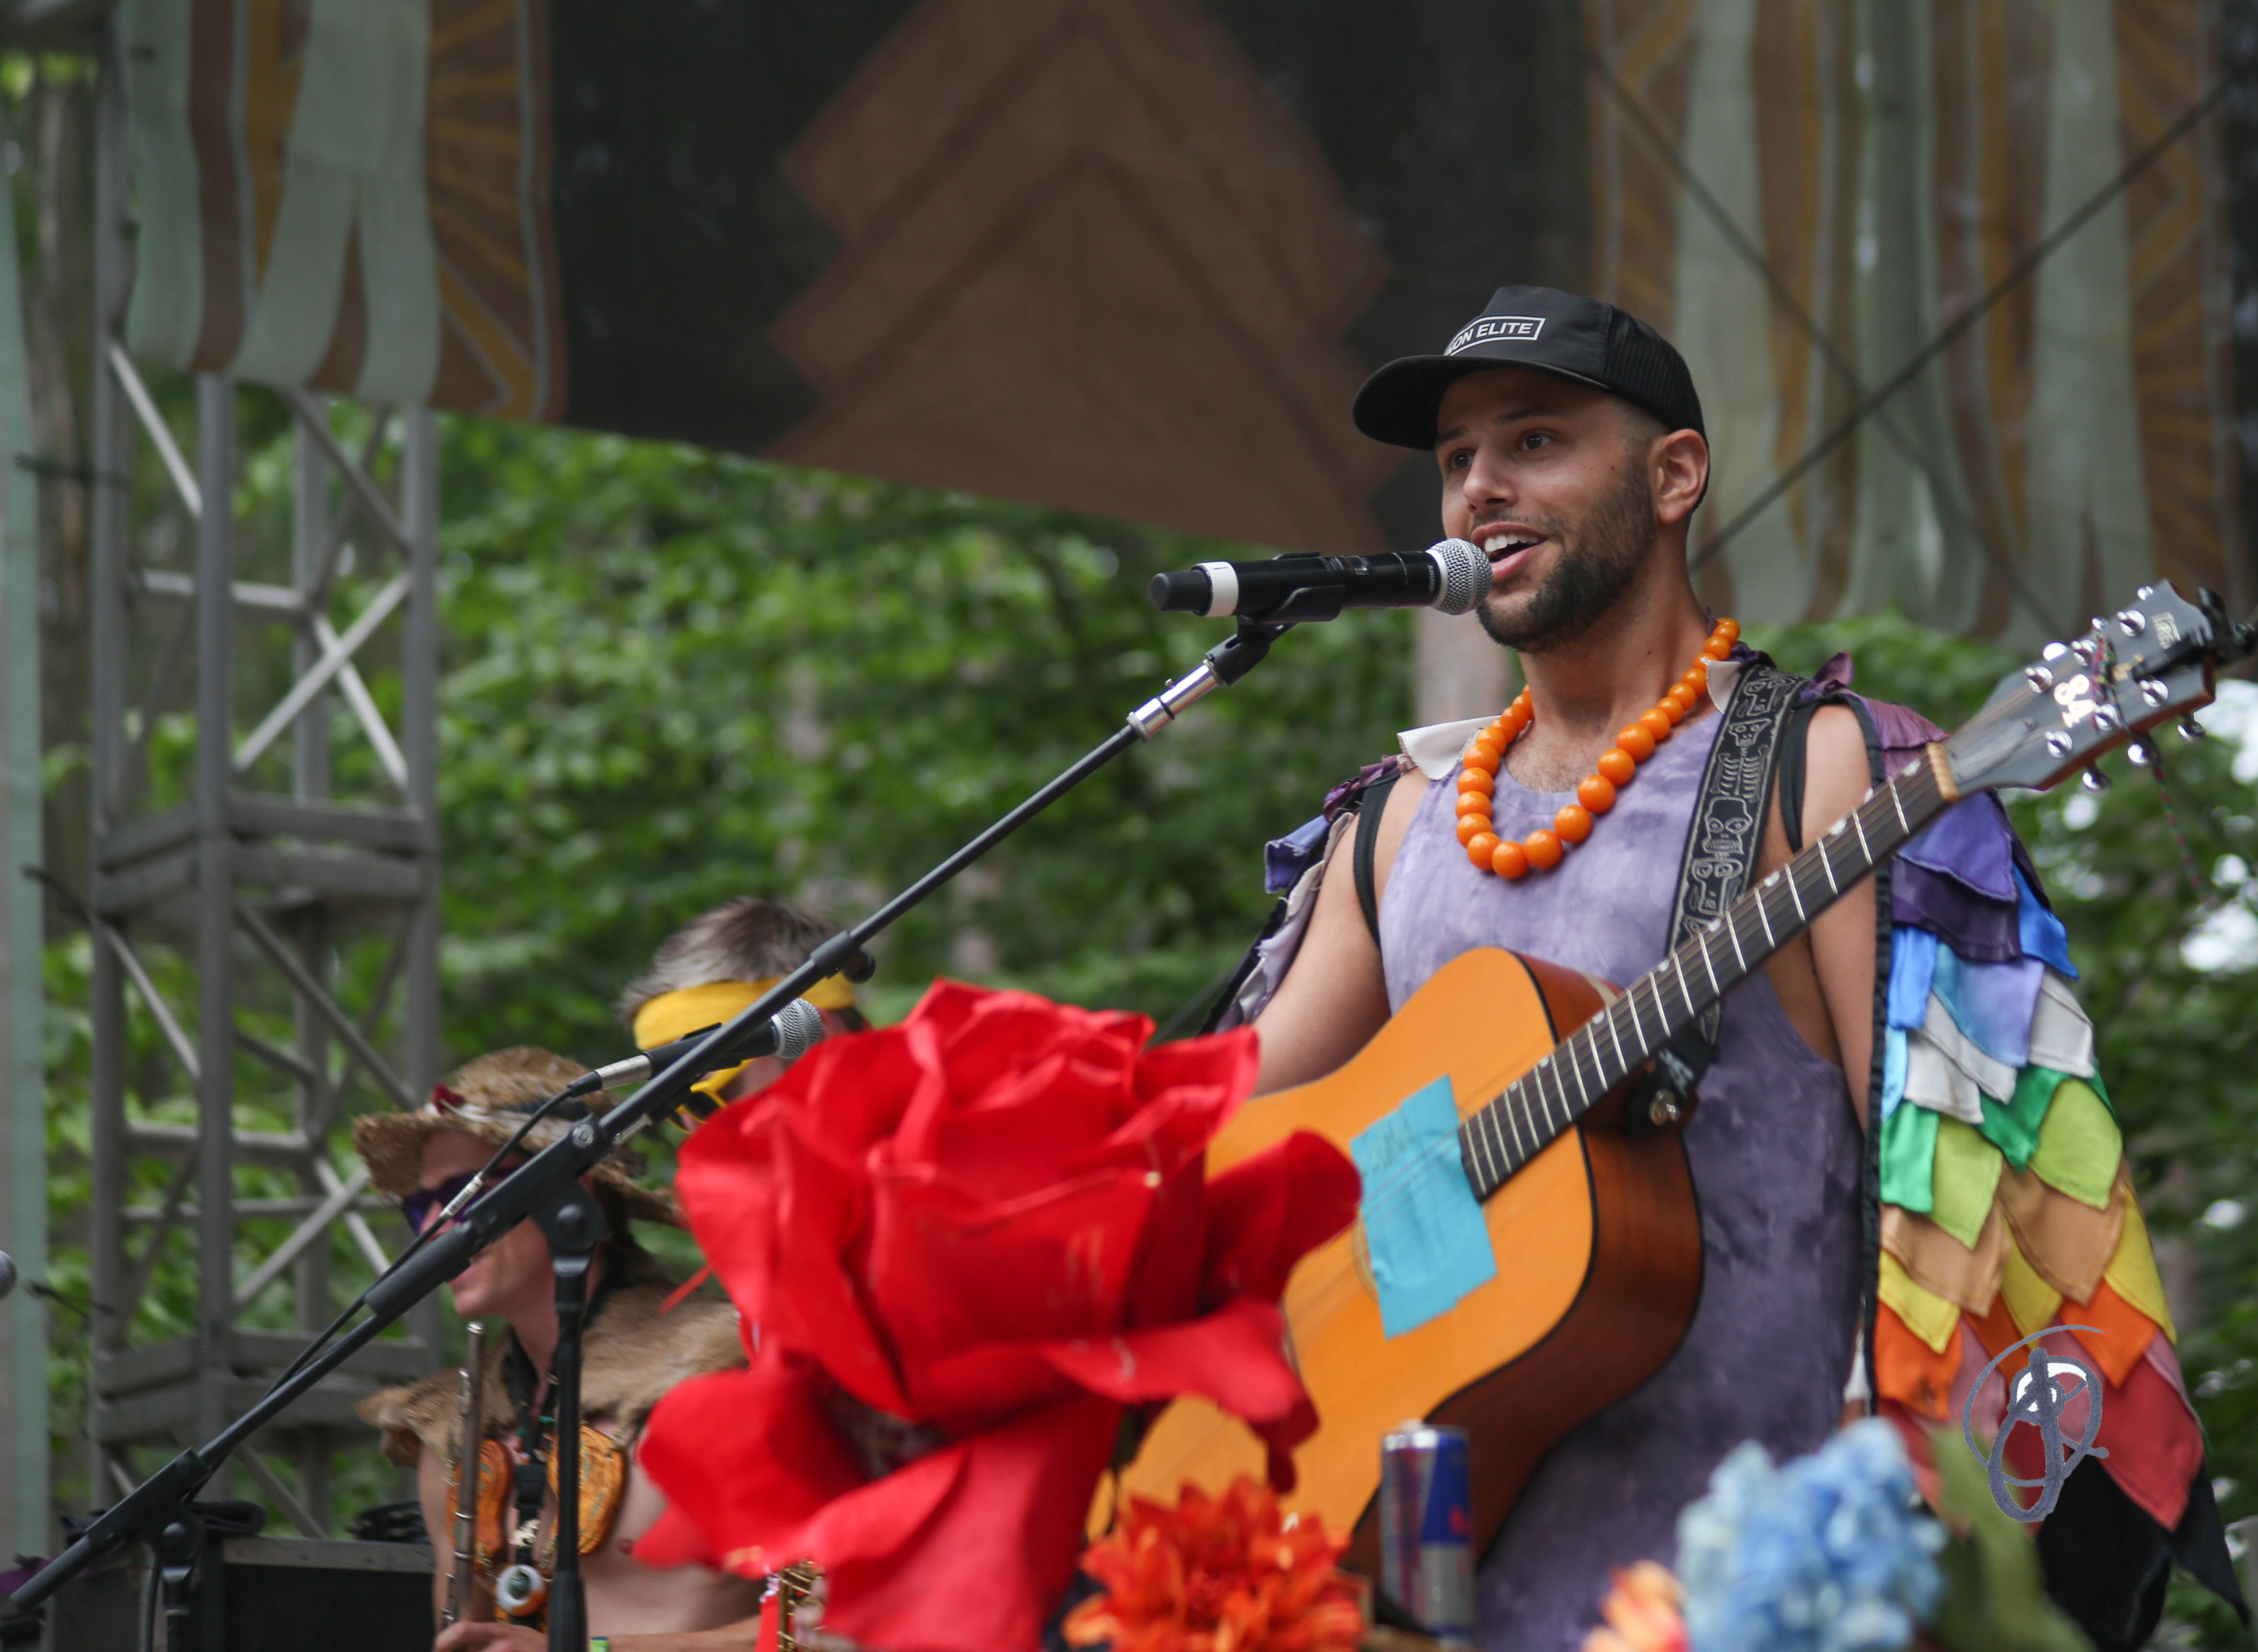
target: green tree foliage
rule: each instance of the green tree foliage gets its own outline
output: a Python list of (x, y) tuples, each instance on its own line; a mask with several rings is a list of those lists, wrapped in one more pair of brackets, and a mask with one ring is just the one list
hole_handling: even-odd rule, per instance
[[(683, 449), (562, 433), (458, 424), (450, 432), (444, 571), (449, 664), (442, 701), (449, 1043), (458, 1053), (530, 1037), (586, 1053), (619, 1046), (604, 1008), (670, 928), (720, 899), (746, 892), (812, 900), (842, 921), (867, 911), (1082, 755), (1225, 632), (1224, 623), (1156, 613), (1144, 593), (1151, 573), (1228, 549), (1067, 514), (777, 468)], [(1260, 670), (1087, 781), (887, 938), (874, 996), (882, 1012), (898, 1013), (936, 973), (955, 972), (1168, 1018), (1228, 966), (1264, 914), (1260, 845), (1310, 817), (1331, 783), (1388, 748), (1406, 717), (1409, 631), (1402, 614), (1361, 614), (1288, 635)]]

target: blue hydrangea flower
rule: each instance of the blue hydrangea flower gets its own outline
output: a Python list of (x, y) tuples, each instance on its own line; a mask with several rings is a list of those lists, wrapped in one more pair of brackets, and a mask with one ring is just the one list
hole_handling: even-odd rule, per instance
[(1869, 1418), (1836, 1434), (1821, 1450), (1776, 1470), (1762, 1446), (1747, 1442), (1728, 1455), (1713, 1473), (1709, 1493), (1682, 1511), (1677, 1570), (1686, 1590), (1684, 1614), (1694, 1652), (1897, 1652), (1933, 1613), (1942, 1585), (1935, 1557), (1946, 1541), (1942, 1528), (1920, 1508), (1914, 1477), (1892, 1424)]

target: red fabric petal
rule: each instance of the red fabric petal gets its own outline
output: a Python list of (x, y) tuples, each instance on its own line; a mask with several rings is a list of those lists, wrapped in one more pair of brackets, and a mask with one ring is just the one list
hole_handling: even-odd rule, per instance
[[(2101, 1464), (2126, 1492), (2168, 1532), (2176, 1528), (2185, 1509), (2191, 1480), (2205, 1462), (2200, 1429), (2180, 1393), (2147, 1359), (2134, 1364), (2123, 1386), (2103, 1376), (2103, 1417), (2093, 1443), (2111, 1453)], [(2036, 1429), (2019, 1425), (2004, 1454), (2011, 1473), (2022, 1478), (2041, 1478), (2044, 1472), (2043, 1450)], [(2063, 1407), (2061, 1427), (2071, 1439), (2082, 1435), (2085, 1423), (2084, 1402), (2082, 1396)], [(2016, 1369), (2021, 1358), (2019, 1353), (2002, 1371)], [(2034, 1492), (2019, 1493), (2026, 1503)]]
[(921, 1471), (947, 1478), (946, 1490), (912, 1534), (866, 1523), (854, 1507), (864, 1495), (841, 1500), (818, 1524), (810, 1552), (832, 1581), (826, 1627), (861, 1644), (897, 1652), (988, 1652), (1036, 1645), (1043, 1621), (1072, 1578), (1091, 1490), (1110, 1457), (1119, 1424), (1120, 1407), (1085, 1398), (1043, 1411), (943, 1450), (867, 1490), (872, 1492)]
[(1009, 1094), (989, 1093), (973, 1105), (943, 1095), (945, 1107), (905, 1118), (902, 1130), (880, 1151), (879, 1165), (935, 1169), (970, 1196), (999, 1202), (1023, 1196), (1054, 1183), (1075, 1155), (1116, 1129), (1130, 1099), (1118, 1074), (1101, 1075), (1054, 1054), (1023, 1070)]
[(984, 1105), (991, 1094), (1024, 1093), (1025, 1076), (1054, 1055), (1085, 1061), (1111, 1085), (1122, 1083), (1153, 1027), (1147, 1017), (1119, 1012), (1093, 1011), (1051, 1003), (1032, 994), (987, 991), (945, 980), (931, 988), (905, 1025), (922, 1027), (934, 1035), (948, 1074), (951, 1095), (962, 1111)]
[(684, 1508), (669, 1504), (642, 1537), (632, 1541), (631, 1551), (637, 1561), (658, 1569), (671, 1569), (692, 1563), (721, 1570), (721, 1561), (696, 1518)]
[(2109, 1381), (2105, 1387), (2103, 1417), (2095, 1443), (2111, 1452), (2103, 1464), (2126, 1492), (2168, 1532), (2176, 1529), (2185, 1510), (2191, 1481), (2205, 1462), (2204, 1443), (2196, 1420), (2176, 1386), (2145, 1358), (2133, 1367), (2122, 1386)]
[(1210, 1398), (1252, 1423), (1285, 1420), (1307, 1396), (1285, 1353), (1283, 1314), (1275, 1304), (1242, 1296), (1206, 1317), (1170, 1326), (1046, 1345), (1042, 1351), (1045, 1360), (1089, 1392), (1132, 1403), (1196, 1393)]
[[(1000, 1204), (974, 1199), (928, 1174), (883, 1168), (873, 1175), (871, 1237), (866, 1266), (867, 1291), (905, 1370), (913, 1372), (957, 1350), (983, 1344), (1027, 1340), (1031, 1332), (1059, 1336), (1093, 1335), (1117, 1324), (1140, 1234), (1156, 1190), (1140, 1172), (1105, 1171)], [(998, 1395), (998, 1407), (1012, 1407), (1013, 1397)]]
[[(1146, 1132), (1159, 1152), (1155, 1166), (1166, 1175), (1191, 1162), (1253, 1088), (1260, 1064), (1260, 1047), (1252, 1028), (1169, 1044), (1141, 1053), (1132, 1075), (1138, 1103), (1150, 1124)], [(1104, 1150), (1119, 1154), (1133, 1143), (1118, 1134), (1104, 1145)]]
[(1276, 1304), (1243, 1296), (1203, 1319), (1156, 1329), (1118, 1335), (1101, 1342), (1075, 1342), (1047, 1351), (1052, 1364), (1090, 1391), (1132, 1401), (1169, 1399), (1182, 1394), (1203, 1394), (1244, 1419), (1266, 1443), (1269, 1481), (1282, 1492), (1296, 1483), (1291, 1449), (1316, 1431), (1316, 1412), (1287, 1355), (1284, 1315)]
[[(1290, 1477), (1289, 1448), (1314, 1429), (1314, 1414), (1288, 1358), (1276, 1296), (1298, 1257), (1353, 1218), (1357, 1177), (1346, 1158), (1316, 1136), (1299, 1136), (1206, 1186), (1204, 1149), (1253, 1083), (1260, 1050), (1250, 1031), (1146, 1050), (1150, 1022), (941, 982), (900, 1026), (822, 1045), (762, 1095), (724, 1110), (685, 1145), (678, 1188), (713, 1267), (764, 1345), (752, 1370), (685, 1385), (653, 1414), (643, 1456), (672, 1503), (638, 1551), (660, 1565), (701, 1559), (747, 1571), (806, 1556), (830, 1572), (832, 1627), (891, 1652), (948, 1652), (1033, 1643), (1041, 1612), (1070, 1577), (1090, 1489), (1113, 1450), (1123, 1406), (1201, 1393), (1246, 1417), (1270, 1442), (1274, 1477)], [(869, 1483), (828, 1412), (835, 1389), (951, 1441), (893, 1474)]]
[(654, 1407), (638, 1448), (639, 1462), (670, 1500), (667, 1514), (636, 1544), (637, 1559), (661, 1567), (700, 1562), (756, 1576), (770, 1569), (763, 1550), (779, 1547), (778, 1566), (799, 1557), (789, 1541), (831, 1500), (863, 1486), (866, 1477), (819, 1403), (821, 1378), (802, 1364), (771, 1355), (747, 1368), (695, 1378), (677, 1386)]
[[(898, 1411), (903, 1403), (890, 1358), (841, 1261), (866, 1204), (856, 1152), (841, 1152), (835, 1144), (812, 1144), (793, 1130), (787, 1112), (766, 1094), (726, 1109), (692, 1135), (683, 1145), (676, 1185), (692, 1231), (746, 1322), (794, 1348), (820, 1347), (845, 1385), (874, 1405)], [(919, 1075), (913, 1064), (893, 1062), (897, 1081), (915, 1083)]]
[(1275, 1301), (1282, 1296), (1291, 1269), (1305, 1253), (1346, 1227), (1354, 1219), (1361, 1183), (1352, 1161), (1333, 1145), (1312, 1132), (1302, 1131), (1213, 1179), (1207, 1186), (1208, 1236), (1203, 1300), (1216, 1303), (1243, 1294)]
[(2145, 1357), (2193, 1414), (2194, 1408), (2184, 1383), (2183, 1372), (2171, 1340), (2169, 1336), (2150, 1337)]
[[(2176, 1528), (2185, 1509), (2190, 1483), (2205, 1461), (2201, 1431), (2179, 1382), (2169, 1341), (2135, 1310), (2113, 1308), (2098, 1293), (2095, 1304), (2064, 1304), (2062, 1315), (2117, 1330), (2116, 1342), (2071, 1330), (2076, 1344), (2049, 1336), (2049, 1345), (2065, 1354), (2073, 1348), (2101, 1376), (2103, 1415), (2093, 1443), (2110, 1452), (2101, 1464), (2127, 1494), (2168, 1531)], [(1964, 1321), (1964, 1358), (1951, 1392), (1945, 1436), (1952, 1449), (1961, 1449), (1961, 1417), (1970, 1414), (1979, 1446), (1987, 1450), (2005, 1413), (2008, 1379), (2023, 1372), (2028, 1351), (2020, 1349), (1986, 1379), (1970, 1404), (1972, 1378), (1991, 1358), (2021, 1338), (1999, 1308), (1984, 1321)], [(2017, 1425), (2003, 1455), (2007, 1473), (2027, 1480), (2044, 1478), (2041, 1436), (2027, 1423)], [(2072, 1439), (2083, 1435), (2088, 1402), (2082, 1395), (2070, 1400), (2060, 1414), (2060, 1427)], [(1907, 1408), (1899, 1419), (1909, 1445), (1921, 1421)], [(2034, 1492), (2018, 1492), (2026, 1505)]]

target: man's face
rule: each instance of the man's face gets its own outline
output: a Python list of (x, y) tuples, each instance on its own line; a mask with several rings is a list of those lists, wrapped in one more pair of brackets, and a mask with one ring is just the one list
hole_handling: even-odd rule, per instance
[[(504, 1319), (553, 1294), (550, 1251), (537, 1224), (527, 1220), (477, 1255), (450, 1285), (457, 1313), (464, 1318), (498, 1317)], [(417, 1185), (427, 1189), (438, 1188), (454, 1178), (478, 1171), (493, 1153), (494, 1145), (458, 1131), (440, 1131), (426, 1139)]]
[(1446, 535), (1472, 541), (1490, 555), (1492, 589), (1477, 612), (1484, 628), (1502, 645), (1538, 654), (1575, 640), (1614, 605), (1642, 571), (1658, 542), (1649, 442), (1660, 428), (1607, 394), (1548, 372), (1509, 366), (1468, 375), (1448, 386), (1438, 408), (1436, 456), (1442, 479), (1442, 521)]

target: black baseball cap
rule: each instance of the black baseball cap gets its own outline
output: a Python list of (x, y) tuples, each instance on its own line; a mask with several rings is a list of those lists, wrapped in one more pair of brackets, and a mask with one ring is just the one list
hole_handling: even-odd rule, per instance
[(1353, 419), (1361, 432), (1381, 442), (1426, 451), (1434, 447), (1439, 403), (1448, 384), (1470, 373), (1507, 365), (1524, 365), (1578, 380), (1632, 401), (1658, 417), (1668, 429), (1691, 429), (1706, 436), (1700, 401), (1683, 357), (1654, 328), (1615, 306), (1591, 298), (1540, 287), (1501, 287), (1484, 309), (1455, 334), (1440, 354), (1408, 357), (1388, 363), (1368, 377), (1353, 402)]

